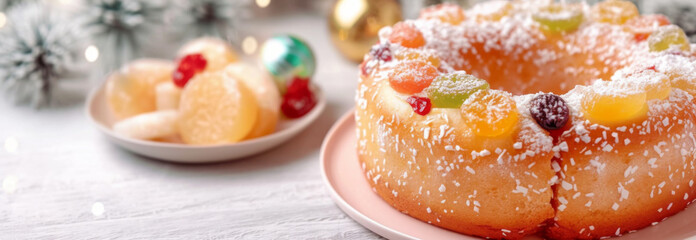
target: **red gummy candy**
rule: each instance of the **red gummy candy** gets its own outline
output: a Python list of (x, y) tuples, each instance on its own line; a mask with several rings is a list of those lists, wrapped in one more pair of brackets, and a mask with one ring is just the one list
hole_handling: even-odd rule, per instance
[(173, 81), (176, 86), (183, 88), (192, 77), (197, 73), (201, 72), (205, 69), (207, 65), (207, 61), (202, 54), (190, 54), (185, 56), (180, 60), (177, 68), (173, 74)]
[(283, 98), (281, 106), (281, 110), (286, 117), (290, 118), (298, 118), (303, 116), (313, 109), (317, 102), (315, 96), (309, 88), (309, 79), (294, 78), (291, 82), (287, 89), (287, 91)]

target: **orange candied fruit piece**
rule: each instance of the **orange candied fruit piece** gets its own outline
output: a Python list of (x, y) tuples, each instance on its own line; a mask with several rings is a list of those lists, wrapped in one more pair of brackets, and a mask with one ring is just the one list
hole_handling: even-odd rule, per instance
[(464, 121), (470, 126), (476, 135), (486, 137), (495, 137), (510, 133), (514, 130), (518, 123), (519, 115), (516, 103), (512, 98), (511, 94), (503, 91), (495, 90), (483, 90), (475, 93), (465, 101), (460, 108), (460, 112)]
[(389, 37), (389, 42), (396, 43), (408, 48), (417, 48), (425, 45), (425, 39), (420, 31), (416, 29), (411, 25), (403, 22), (399, 22), (392, 27), (392, 32)]
[(412, 94), (419, 93), (429, 86), (432, 82), (439, 74), (437, 68), (423, 61), (406, 61), (399, 65), (397, 65), (389, 75), (389, 82), (392, 88), (396, 91), (403, 94)]
[(614, 125), (623, 124), (627, 122), (641, 117), (647, 114), (647, 95), (644, 90), (632, 89), (625, 89), (613, 82), (602, 82), (601, 86), (594, 85), (588, 88), (581, 100), (581, 107), (587, 119), (593, 122), (606, 125)]
[(441, 62), (440, 61), (439, 57), (433, 54), (421, 52), (413, 51), (403, 51), (395, 53), (395, 58), (399, 60), (419, 60), (424, 61), (432, 65), (437, 68), (440, 67)]
[(644, 41), (660, 26), (670, 25), (671, 23), (668, 18), (663, 15), (655, 14), (653, 15), (646, 15), (637, 17), (627, 21), (624, 26), (625, 30), (634, 34), (635, 41)]
[(592, 7), (591, 12), (591, 16), (595, 21), (600, 22), (620, 25), (625, 23), (631, 19), (638, 17), (640, 15), (637, 7), (632, 2), (623, 0), (608, 0), (603, 2), (598, 3)]
[(444, 23), (448, 23), (452, 25), (457, 25), (465, 20), (465, 13), (461, 7), (455, 4), (449, 3), (444, 3), (439, 5), (433, 6), (423, 9), (420, 13), (420, 19), (432, 20), (438, 20)]

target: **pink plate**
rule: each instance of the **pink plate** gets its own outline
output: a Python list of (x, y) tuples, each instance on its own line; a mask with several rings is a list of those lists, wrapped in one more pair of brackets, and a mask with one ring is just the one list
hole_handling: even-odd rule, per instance
[[(352, 109), (340, 119), (328, 133), (321, 150), (321, 168), (324, 180), (330, 191), (332, 197), (338, 206), (348, 215), (363, 226), (384, 237), (391, 239), (478, 239), (478, 238), (457, 233), (434, 226), (418, 220), (400, 212), (390, 206), (374, 193), (365, 178), (357, 160), (354, 112)], [(655, 226), (649, 227), (615, 239), (684, 239), (696, 237), (696, 208), (691, 207)], [(525, 239), (542, 239), (539, 237), (533, 236)]]

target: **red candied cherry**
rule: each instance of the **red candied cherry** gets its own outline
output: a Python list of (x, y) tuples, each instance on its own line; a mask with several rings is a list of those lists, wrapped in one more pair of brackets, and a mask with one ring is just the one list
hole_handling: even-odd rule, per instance
[(431, 110), (432, 106), (430, 98), (425, 97), (411, 96), (406, 99), (406, 100), (416, 113), (423, 116), (428, 114)]
[(380, 60), (386, 62), (388, 62), (392, 60), (392, 56), (391, 51), (388, 44), (384, 43), (385, 44), (377, 44), (372, 47), (370, 51), (370, 55), (372, 55), (375, 59)]
[(183, 88), (187, 83), (195, 74), (203, 71), (207, 65), (207, 61), (202, 54), (190, 54), (185, 56), (180, 60), (177, 68), (172, 75), (174, 84), (181, 88)]
[(430, 86), (432, 82), (439, 74), (437, 68), (423, 61), (407, 61), (395, 67), (389, 75), (389, 82), (392, 88), (399, 93), (408, 94), (414, 94), (423, 91), (426, 87)]
[(283, 98), (281, 105), (281, 110), (286, 117), (291, 118), (298, 118), (303, 116), (309, 112), (315, 106), (317, 102), (315, 97), (313, 93), (309, 87), (309, 79), (296, 78), (292, 80), (287, 89), (287, 91)]

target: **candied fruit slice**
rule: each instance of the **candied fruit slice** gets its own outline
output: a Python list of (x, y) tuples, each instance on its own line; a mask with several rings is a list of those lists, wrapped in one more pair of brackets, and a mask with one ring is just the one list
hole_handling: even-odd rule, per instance
[(514, 130), (517, 125), (519, 115), (516, 103), (512, 98), (511, 94), (503, 91), (495, 90), (484, 90), (475, 93), (462, 104), (460, 111), (462, 115), (462, 119), (470, 126), (476, 135), (486, 137), (495, 137), (510, 133)]
[(639, 16), (639, 12), (637, 7), (632, 2), (623, 0), (608, 0), (603, 2), (598, 3), (592, 7), (591, 12), (591, 16), (595, 21), (600, 22), (619, 25), (626, 23), (629, 20)]
[(423, 52), (404, 50), (406, 51), (401, 51), (395, 54), (395, 57), (400, 60), (420, 60), (425, 61), (437, 68), (440, 67), (441, 62), (440, 61), (440, 60), (435, 54)]
[(530, 104), (531, 106), (529, 110), (532, 117), (541, 127), (547, 130), (556, 130), (564, 127), (569, 119), (569, 109), (564, 99), (557, 95), (553, 94), (539, 94), (531, 100)]
[(425, 116), (426, 115), (431, 111), (432, 105), (430, 98), (425, 97), (411, 96), (406, 99), (406, 100), (413, 109), (417, 114)]
[(463, 72), (453, 72), (453, 73), (442, 75), (436, 78), (426, 90), (433, 103), (434, 107), (441, 108), (459, 108), (465, 100), (471, 96), (474, 93), (481, 90), (489, 89), (489, 84), (485, 81)]
[(222, 71), (206, 72), (196, 75), (183, 90), (179, 107), (180, 117), (178, 125), (182, 140), (188, 144), (203, 145), (231, 143), (238, 142), (248, 135), (257, 121), (259, 108), (253, 93), (240, 81), (227, 75)]
[(588, 88), (581, 100), (582, 109), (588, 119), (596, 123), (608, 125), (613, 125), (622, 124), (641, 117), (646, 114), (647, 106), (646, 102), (647, 96), (646, 91), (635, 89), (627, 89), (612, 83), (615, 82), (601, 82)]
[(690, 44), (688, 38), (682, 29), (674, 25), (668, 25), (658, 28), (648, 39), (648, 44), (651, 51), (657, 52), (667, 50), (673, 47), (676, 47), (681, 50), (686, 52), (690, 51)]
[(434, 66), (422, 61), (407, 61), (395, 67), (389, 75), (389, 82), (391, 87), (397, 92), (405, 94), (414, 94), (422, 91), (431, 84), (433, 80), (439, 75), (438, 71)]
[(625, 31), (633, 33), (635, 41), (644, 41), (660, 26), (670, 25), (671, 24), (668, 18), (662, 15), (657, 14), (653, 15), (645, 15), (634, 18), (626, 22), (624, 26)]
[(551, 4), (540, 9), (532, 15), (532, 18), (539, 23), (545, 28), (553, 32), (564, 32), (576, 30), (582, 23), (584, 18), (582, 10), (577, 6), (566, 4)]
[(403, 22), (399, 22), (392, 27), (392, 32), (389, 37), (389, 41), (393, 43), (399, 44), (407, 48), (417, 48), (425, 45), (426, 41), (421, 32), (411, 25)]
[(456, 4), (448, 3), (444, 3), (439, 5), (429, 7), (422, 10), (420, 14), (420, 19), (434, 20), (438, 20), (444, 23), (448, 23), (452, 25), (457, 25), (465, 20), (465, 14), (462, 8)]
[(656, 70), (655, 66), (650, 66), (650, 67), (637, 71), (628, 75), (627, 77), (630, 82), (639, 84), (642, 89), (646, 91), (646, 99), (649, 100), (658, 99), (662, 100), (667, 98), (671, 92), (671, 87), (672, 89), (670, 78), (669, 76)]
[(206, 71), (214, 71), (222, 69), (230, 63), (237, 62), (239, 58), (236, 52), (229, 43), (221, 39), (209, 37), (205, 37), (193, 40), (182, 46), (177, 55), (180, 59), (187, 55), (197, 53), (202, 54), (204, 58), (208, 60), (207, 65), (205, 68)]
[(162, 60), (142, 59), (129, 63), (109, 76), (106, 85), (106, 93), (109, 106), (114, 116), (119, 120), (147, 112), (156, 111), (156, 95), (155, 89), (158, 84), (172, 80), (172, 73), (175, 67), (172, 62)]
[(237, 79), (247, 87), (254, 96), (259, 106), (258, 119), (252, 130), (244, 139), (251, 139), (267, 135), (274, 132), (279, 118), (279, 112), (281, 100), (280, 94), (272, 78), (265, 72), (255, 65), (239, 62), (228, 65), (223, 71), (230, 76)]

